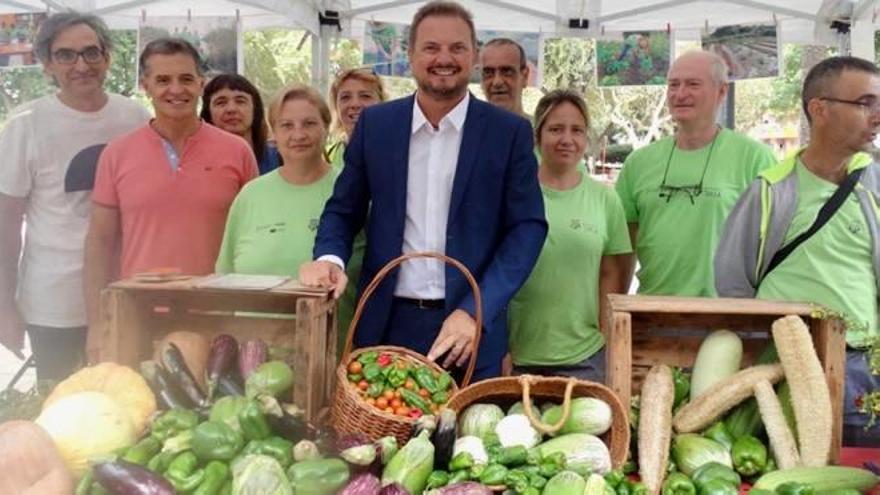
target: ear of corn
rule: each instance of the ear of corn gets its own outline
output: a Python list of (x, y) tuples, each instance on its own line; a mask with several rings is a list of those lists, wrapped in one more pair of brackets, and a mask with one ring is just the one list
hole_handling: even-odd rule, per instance
[(656, 494), (660, 492), (666, 470), (671, 439), (672, 409), (675, 395), (672, 371), (667, 365), (659, 364), (652, 367), (645, 379), (643, 386), (643, 391), (651, 391), (641, 396), (638, 432), (638, 454), (639, 474), (642, 481), (652, 494)]
[(762, 381), (755, 385), (754, 391), (763, 424), (767, 432), (774, 456), (778, 467), (783, 470), (795, 467), (800, 464), (800, 458), (794, 438), (783, 413), (781, 404), (770, 383), (766, 381)]
[(783, 367), (778, 364), (767, 364), (754, 366), (744, 369), (709, 388), (695, 400), (682, 407), (674, 417), (673, 424), (678, 433), (689, 433), (701, 431), (730, 409), (752, 396), (755, 384), (761, 381), (775, 383), (783, 378)]
[(790, 389), (800, 447), (801, 460), (804, 466), (819, 467), (826, 465), (830, 454), (832, 430), (832, 414), (829, 388), (822, 367), (815, 350), (809, 330), (802, 320), (796, 316), (787, 316), (775, 321), (772, 326), (772, 332), (782, 366)]

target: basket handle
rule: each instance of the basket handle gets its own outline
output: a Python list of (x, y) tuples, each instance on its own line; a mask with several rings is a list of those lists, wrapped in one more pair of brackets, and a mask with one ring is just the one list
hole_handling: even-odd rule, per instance
[(417, 258), (434, 258), (452, 265), (462, 273), (470, 285), (474, 295), (476, 331), (470, 360), (460, 385), (465, 388), (470, 382), (475, 368), (483, 324), (481, 294), (478, 283), (468, 269), (459, 261), (438, 252), (413, 252), (401, 255), (388, 263), (380, 270), (366, 287), (358, 303), (353, 317), (349, 325), (341, 359), (341, 362), (346, 362), (349, 358), (352, 349), (354, 334), (366, 303), (369, 298), (388, 274), (406, 260)]
[(559, 420), (553, 425), (547, 425), (541, 419), (535, 417), (532, 408), (533, 406), (530, 394), (530, 387), (532, 382), (535, 377), (530, 375), (522, 375), (519, 380), (522, 386), (524, 412), (534, 428), (544, 435), (557, 433), (569, 418), (571, 411), (571, 398), (576, 379), (571, 377), (566, 384), (562, 406), (562, 414)]

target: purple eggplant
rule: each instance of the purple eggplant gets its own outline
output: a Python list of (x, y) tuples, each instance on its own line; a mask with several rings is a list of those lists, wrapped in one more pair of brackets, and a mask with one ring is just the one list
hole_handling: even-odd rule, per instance
[(176, 380), (180, 387), (189, 399), (198, 406), (206, 406), (209, 402), (199, 386), (195, 378), (185, 362), (183, 355), (175, 343), (168, 343), (161, 355), (162, 363), (169, 372)]
[(218, 335), (212, 340), (208, 363), (206, 370), (206, 382), (208, 389), (208, 397), (213, 397), (214, 390), (219, 379), (228, 372), (232, 371), (233, 367), (237, 360), (238, 350), (238, 343), (236, 339), (230, 335), (226, 334)]
[(141, 374), (144, 378), (157, 398), (161, 409), (172, 409), (177, 408), (186, 409), (190, 409), (196, 406), (180, 388), (176, 381), (173, 379), (163, 367), (154, 361), (143, 361), (140, 366)]
[(238, 356), (238, 365), (241, 378), (246, 381), (249, 376), (262, 364), (268, 360), (268, 347), (265, 342), (259, 339), (253, 339), (242, 342)]
[(113, 462), (106, 462), (95, 465), (93, 469), (95, 480), (106, 490), (113, 495), (175, 495), (175, 490), (171, 483), (161, 476), (133, 463), (120, 460)]
[(363, 473), (353, 477), (345, 487), (336, 495), (380, 495), (381, 489), (381, 484), (379, 478), (372, 474), (368, 473)]
[(412, 495), (404, 487), (397, 483), (393, 483), (383, 487), (379, 493), (379, 495)]

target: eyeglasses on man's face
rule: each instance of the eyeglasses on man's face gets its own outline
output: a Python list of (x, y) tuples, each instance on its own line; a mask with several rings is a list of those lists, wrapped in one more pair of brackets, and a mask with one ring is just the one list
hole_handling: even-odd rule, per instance
[(866, 114), (880, 114), (880, 100), (868, 97), (854, 100), (841, 99), (832, 97), (819, 97), (818, 99), (831, 102), (857, 106)]
[(90, 46), (80, 51), (66, 48), (58, 49), (52, 53), (52, 60), (58, 64), (67, 65), (74, 65), (79, 57), (82, 57), (83, 61), (89, 64), (96, 64), (104, 61), (105, 52), (102, 48), (95, 46)]

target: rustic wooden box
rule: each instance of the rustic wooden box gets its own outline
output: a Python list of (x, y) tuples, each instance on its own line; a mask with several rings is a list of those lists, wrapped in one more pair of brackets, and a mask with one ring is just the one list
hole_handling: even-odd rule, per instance
[(270, 345), (290, 349), (289, 360), (294, 370), (293, 403), (304, 409), (306, 419), (313, 420), (332, 398), (336, 365), (336, 303), (326, 292), (302, 288), (294, 280), (271, 290), (260, 291), (195, 288), (197, 279), (152, 283), (129, 280), (114, 283), (102, 293), (102, 316), (100, 339), (100, 359), (137, 367), (140, 361), (152, 358), (155, 343), (170, 331), (187, 330), (203, 334), (209, 339), (220, 333), (230, 333), (240, 341), (251, 338), (260, 338)]
[(692, 367), (700, 344), (705, 336), (713, 330), (728, 329), (739, 334), (743, 341), (744, 350), (743, 365), (750, 365), (772, 339), (770, 332), (772, 323), (783, 315), (799, 315), (809, 326), (817, 353), (826, 374), (832, 400), (833, 425), (831, 461), (837, 461), (841, 448), (845, 362), (845, 328), (838, 318), (821, 319), (812, 317), (815, 307), (807, 304), (748, 299), (609, 295), (608, 300), (612, 320), (606, 346), (606, 384), (617, 393), (624, 404), (628, 404), (632, 393), (639, 393), (643, 379), (652, 365), (659, 363), (688, 368)]

